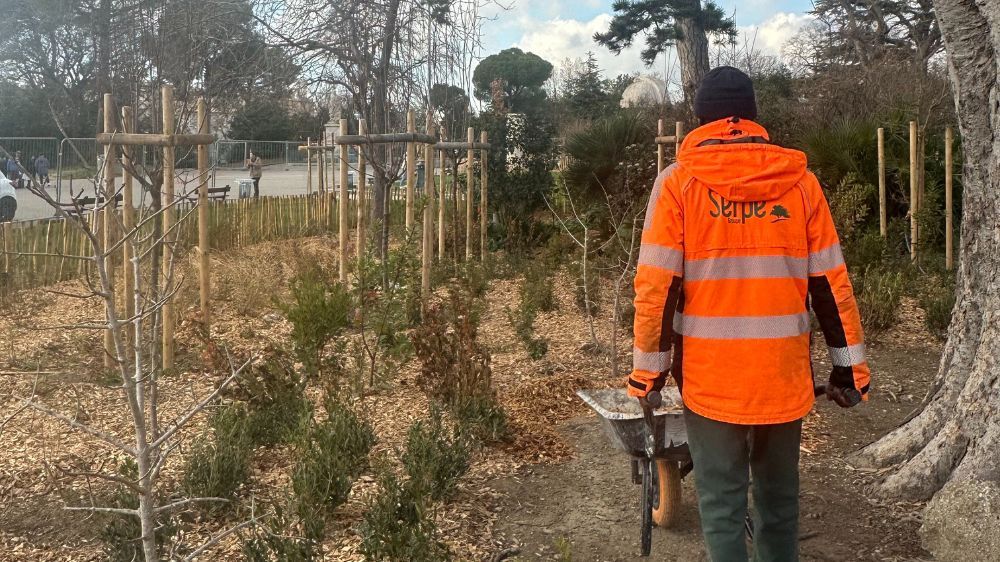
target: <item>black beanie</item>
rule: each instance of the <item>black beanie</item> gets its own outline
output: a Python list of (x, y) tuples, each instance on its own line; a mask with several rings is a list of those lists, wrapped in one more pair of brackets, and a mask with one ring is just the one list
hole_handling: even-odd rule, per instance
[(713, 69), (705, 75), (695, 95), (694, 108), (695, 114), (703, 124), (730, 117), (737, 117), (753, 120), (757, 118), (757, 109), (752, 80), (743, 72), (738, 69), (727, 66), (721, 66)]

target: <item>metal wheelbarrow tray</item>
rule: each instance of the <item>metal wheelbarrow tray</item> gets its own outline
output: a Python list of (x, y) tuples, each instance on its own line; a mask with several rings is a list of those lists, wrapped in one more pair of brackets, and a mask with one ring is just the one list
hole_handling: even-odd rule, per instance
[[(603, 429), (614, 446), (633, 457), (646, 458), (644, 442), (646, 431), (642, 410), (637, 399), (628, 396), (626, 390), (622, 388), (611, 389), (577, 390), (576, 394), (599, 415)], [(654, 411), (656, 451), (655, 457), (686, 462), (690, 460), (683, 417), (683, 403), (676, 387), (664, 387), (661, 392), (663, 399), (663, 405)]]
[[(676, 387), (666, 387), (660, 391), (664, 402), (653, 413), (648, 423), (639, 401), (628, 396), (625, 389), (578, 390), (576, 394), (598, 414), (605, 433), (616, 448), (631, 456), (632, 481), (642, 487), (640, 504), (641, 514), (640, 545), (643, 557), (650, 555), (652, 526), (667, 528), (677, 523), (681, 504), (681, 479), (689, 473), (693, 466), (688, 448), (683, 416), (683, 403)], [(651, 433), (653, 437), (652, 455), (647, 452), (646, 439)], [(647, 424), (652, 423), (651, 431)]]

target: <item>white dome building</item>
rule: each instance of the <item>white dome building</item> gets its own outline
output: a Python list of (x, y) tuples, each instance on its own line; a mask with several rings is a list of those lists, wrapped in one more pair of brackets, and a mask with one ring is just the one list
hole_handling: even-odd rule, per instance
[(620, 104), (622, 108), (644, 107), (670, 104), (665, 82), (655, 77), (646, 75), (640, 75), (624, 90)]

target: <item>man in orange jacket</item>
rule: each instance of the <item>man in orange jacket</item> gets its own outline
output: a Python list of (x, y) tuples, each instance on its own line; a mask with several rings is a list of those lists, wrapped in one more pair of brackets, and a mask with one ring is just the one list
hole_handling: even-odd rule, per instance
[(867, 397), (870, 382), (860, 318), (828, 204), (816, 177), (807, 170), (805, 154), (771, 144), (766, 129), (753, 121), (758, 116), (751, 78), (733, 67), (719, 67), (705, 77), (696, 94), (695, 111), (702, 125), (684, 138), (675, 163), (664, 170), (655, 181), (645, 217), (636, 280), (633, 371), (628, 381), (628, 392), (642, 401), (651, 390), (660, 390), (669, 371), (681, 389), (704, 536), (713, 562), (738, 562), (748, 560), (743, 529), (751, 478), (754, 498), (754, 560), (777, 562), (798, 560), (798, 468), (801, 421), (814, 404), (810, 348), (810, 308), (814, 312), (825, 337), (833, 367), (827, 387), (828, 398), (847, 408)]

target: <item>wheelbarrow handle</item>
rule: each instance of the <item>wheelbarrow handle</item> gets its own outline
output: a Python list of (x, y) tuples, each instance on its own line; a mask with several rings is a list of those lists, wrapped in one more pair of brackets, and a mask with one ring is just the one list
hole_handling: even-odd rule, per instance
[(644, 398), (640, 398), (639, 401), (643, 411), (643, 417), (646, 428), (645, 445), (646, 452), (649, 459), (653, 458), (655, 451), (655, 429), (654, 410), (662, 404), (662, 395), (657, 391), (650, 391)]
[[(862, 397), (860, 392), (852, 388), (842, 390), (844, 394), (850, 402), (851, 407), (852, 406), (856, 405), (862, 401)], [(827, 394), (827, 385), (816, 385), (814, 388), (814, 395), (817, 397)]]

